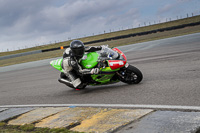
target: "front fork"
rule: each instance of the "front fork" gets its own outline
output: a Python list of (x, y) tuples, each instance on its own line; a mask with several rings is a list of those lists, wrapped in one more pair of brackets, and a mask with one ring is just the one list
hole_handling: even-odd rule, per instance
[[(125, 72), (123, 71), (127, 69), (129, 65), (127, 62), (124, 67), (123, 67), (118, 72), (116, 72), (117, 75), (120, 76), (123, 80), (125, 77), (124, 77), (125, 76)], [(123, 69), (125, 69), (123, 70)], [(121, 73), (120, 73), (121, 72)]]

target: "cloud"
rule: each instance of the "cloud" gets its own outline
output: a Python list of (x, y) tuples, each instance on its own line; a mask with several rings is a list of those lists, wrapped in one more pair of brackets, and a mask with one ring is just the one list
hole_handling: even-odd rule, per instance
[(161, 3), (161, 4), (158, 9), (157, 11), (157, 15), (159, 16), (166, 15), (164, 16), (169, 16), (170, 14), (170, 18), (171, 17), (179, 15), (186, 15), (187, 13), (194, 12), (196, 10), (200, 10), (199, 6), (200, 2), (199, 0), (174, 0), (176, 1), (172, 0), (168, 0), (170, 1), (162, 2)]
[[(105, 17), (110, 16), (107, 14), (114, 14), (119, 12), (118, 10), (122, 8), (123, 10), (123, 4), (128, 2), (127, 1), (123, 2), (116, 2), (116, 0), (104, 1), (98, 0), (94, 1), (88, 0), (82, 0), (67, 2), (61, 6), (57, 6), (51, 5), (48, 0), (44, 0), (41, 2), (38, 0), (7, 0), (9, 2), (1, 1), (1, 11), (0, 9), (1, 15), (1, 21), (0, 28), (4, 30), (4, 35), (13, 35), (16, 33), (21, 34), (33, 32), (38, 33), (61, 33), (68, 31), (70, 31), (72, 27), (77, 25), (82, 24), (82, 25), (89, 20), (97, 17)], [(10, 31), (13, 30), (13, 32)]]
[[(116, 27), (123, 24), (129, 24), (128, 20), (130, 13), (135, 13), (130, 15), (135, 17), (136, 9), (127, 9), (127, 5), (132, 4), (132, 1), (130, 0), (119, 1), (115, 0), (104, 1), (100, 0), (77, 0), (63, 1), (60, 3), (55, 4), (55, 1), (51, 0), (6, 0), (0, 0), (0, 37), (0, 45), (12, 46), (13, 42), (22, 43), (23, 46), (26, 43), (47, 43), (55, 40), (64, 39), (68, 37), (90, 35), (94, 33)], [(41, 42), (35, 42), (39, 40)], [(44, 42), (48, 40), (48, 42)]]
[(162, 14), (168, 12), (173, 8), (175, 8), (173, 7), (177, 4), (167, 4), (165, 5), (161, 8), (158, 9), (158, 14)]
[(125, 0), (121, 1), (117, 0), (52, 0), (0, 0), (0, 47), (4, 49), (15, 47), (33, 46), (37, 44), (41, 45), (57, 41), (63, 41), (68, 39), (68, 37), (74, 38), (77, 37), (81, 37), (96, 34), (103, 33), (104, 31), (108, 32), (111, 30), (118, 30), (122, 28), (135, 27), (144, 22), (154, 20), (158, 16), (169, 13), (174, 12), (174, 10), (181, 10), (177, 6), (177, 4), (186, 3), (191, 0), (176, 0), (174, 3), (174, 0), (164, 1), (160, 2), (160, 0), (151, 0), (147, 2), (144, 0), (139, 1), (133, 0)]

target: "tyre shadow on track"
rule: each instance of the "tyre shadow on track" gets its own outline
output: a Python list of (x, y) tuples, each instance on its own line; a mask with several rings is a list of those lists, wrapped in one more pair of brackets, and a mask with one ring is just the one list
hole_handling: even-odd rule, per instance
[(77, 90), (70, 88), (66, 86), (62, 86), (58, 87), (61, 88), (53, 94), (51, 99), (50, 100), (51, 104), (53, 98), (53, 103), (66, 104), (79, 104), (98, 103), (122, 103), (125, 101), (135, 97), (139, 94), (143, 92), (144, 87), (144, 83), (136, 84), (131, 85), (120, 82), (119, 83), (107, 85), (95, 86), (87, 86), (85, 89), (81, 90)]
[[(66, 87), (68, 88), (65, 88), (70, 90), (63, 91), (62, 94), (63, 95), (77, 95), (92, 94), (96, 94), (107, 93), (115, 91), (121, 91), (122, 89), (126, 90), (124, 89), (133, 89), (138, 90), (136, 89), (140, 89), (142, 88), (138, 86), (141, 86), (142, 84), (143, 83), (137, 84), (131, 84), (133, 85), (122, 83), (121, 82), (119, 83), (107, 85), (93, 86), (87, 86), (85, 89), (81, 90), (77, 90)], [(137, 85), (138, 87), (136, 87)]]
[(107, 91), (105, 92), (116, 90), (126, 88), (124, 87), (129, 85), (128, 84), (120, 83), (116, 84), (108, 85), (92, 86), (89, 86), (83, 90), (79, 90), (83, 93), (81, 94), (90, 93), (95, 93), (103, 92)]

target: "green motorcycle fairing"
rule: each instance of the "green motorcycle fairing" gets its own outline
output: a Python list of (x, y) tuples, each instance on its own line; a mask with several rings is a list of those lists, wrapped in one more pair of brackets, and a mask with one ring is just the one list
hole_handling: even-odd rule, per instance
[[(104, 67), (106, 68), (100, 68), (100, 74), (92, 75), (91, 76), (93, 80), (99, 83), (98, 85), (104, 84), (111, 83), (111, 81), (112, 77), (116, 74), (114, 73), (120, 69), (117, 69), (113, 70), (109, 67)], [(86, 53), (83, 57), (80, 63), (83, 68), (86, 69), (91, 69), (95, 67), (98, 63), (98, 59), (99, 55), (97, 52), (89, 52), (91, 53)], [(50, 62), (51, 65), (58, 70), (62, 72), (64, 72), (61, 65), (63, 60), (62, 58), (60, 59), (54, 60)], [(114, 81), (112, 82), (118, 82), (118, 80)], [(95, 84), (89, 84), (92, 85), (97, 85)]]
[(97, 61), (98, 61), (99, 54), (96, 52), (91, 52), (86, 54), (85, 54), (82, 59), (80, 63), (83, 68), (86, 69), (91, 69), (95, 67), (98, 63)]
[[(104, 84), (111, 83), (111, 81), (112, 77), (116, 74), (114, 73), (120, 69), (117, 69), (113, 70), (109, 67), (104, 67), (106, 68), (101, 68), (100, 70), (100, 74), (95, 75), (91, 75), (92, 79), (100, 83), (100, 84)], [(114, 80), (116, 81), (112, 81), (114, 82), (118, 82), (118, 80)], [(92, 84), (95, 85), (97, 84)]]
[(61, 59), (53, 60), (49, 63), (56, 69), (62, 72), (64, 72), (62, 68), (62, 64), (61, 66), (63, 59), (64, 58), (59, 58)]
[[(105, 84), (110, 82), (111, 78), (115, 75), (115, 71), (118, 71), (119, 69), (112, 70), (110, 67), (104, 67), (106, 68), (101, 68), (100, 71), (101, 71), (100, 74), (95, 75), (91, 75), (92, 79), (95, 81), (99, 82), (101, 84)], [(98, 63), (97, 61), (98, 61), (99, 54), (96, 52), (92, 52), (85, 54), (82, 59), (80, 64), (81, 64), (82, 67), (86, 69), (91, 69), (95, 67)], [(94, 83), (93, 85), (95, 85)]]

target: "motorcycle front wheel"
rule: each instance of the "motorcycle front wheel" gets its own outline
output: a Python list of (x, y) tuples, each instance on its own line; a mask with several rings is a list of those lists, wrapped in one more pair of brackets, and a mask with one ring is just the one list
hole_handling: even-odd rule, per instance
[(143, 75), (141, 71), (137, 68), (131, 65), (128, 66), (128, 67), (121, 70), (120, 70), (119, 74), (120, 72), (119, 80), (125, 83), (130, 84), (137, 84), (141, 82), (143, 78)]

